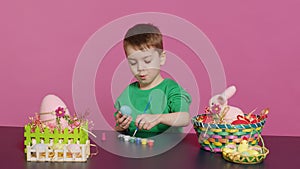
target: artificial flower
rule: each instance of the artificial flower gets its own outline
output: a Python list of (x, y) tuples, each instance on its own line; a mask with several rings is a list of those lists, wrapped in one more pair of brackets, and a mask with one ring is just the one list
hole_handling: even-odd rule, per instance
[(66, 113), (64, 108), (60, 107), (59, 107), (55, 110), (56, 116), (60, 118), (65, 116), (65, 112)]
[(29, 117), (30, 123), (29, 122), (31, 132), (35, 132), (38, 127), (40, 131), (40, 132), (44, 132), (47, 128), (50, 132), (54, 132), (56, 130), (59, 132), (63, 132), (67, 128), (71, 134), (76, 128), (80, 128), (87, 125), (88, 123), (88, 125), (90, 129), (93, 125), (92, 121), (87, 120), (87, 116), (86, 112), (84, 115), (78, 117), (75, 115), (73, 116), (66, 114), (66, 108), (58, 107), (55, 111), (51, 112), (48, 112), (53, 114), (56, 116), (56, 120), (52, 121), (41, 121), (40, 118), (39, 114), (37, 112), (34, 117)]
[(219, 114), (221, 110), (221, 109), (220, 105), (216, 104), (214, 104), (211, 109), (211, 113), (214, 114)]

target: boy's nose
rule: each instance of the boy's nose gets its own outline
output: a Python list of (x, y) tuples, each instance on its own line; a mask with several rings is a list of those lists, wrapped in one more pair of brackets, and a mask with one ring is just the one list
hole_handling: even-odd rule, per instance
[(138, 71), (144, 70), (145, 69), (145, 65), (141, 63), (138, 63), (137, 66)]

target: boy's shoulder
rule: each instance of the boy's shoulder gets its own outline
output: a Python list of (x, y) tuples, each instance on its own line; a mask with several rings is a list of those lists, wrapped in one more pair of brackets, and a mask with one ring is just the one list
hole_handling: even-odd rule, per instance
[(168, 78), (166, 78), (165, 77), (164, 82), (172, 85), (178, 85), (178, 83), (172, 79)]
[(171, 87), (180, 87), (180, 86), (177, 82), (172, 79), (168, 78), (164, 79), (164, 82), (163, 82), (166, 86)]
[(129, 88), (139, 88), (139, 85), (137, 81), (131, 83), (126, 87)]

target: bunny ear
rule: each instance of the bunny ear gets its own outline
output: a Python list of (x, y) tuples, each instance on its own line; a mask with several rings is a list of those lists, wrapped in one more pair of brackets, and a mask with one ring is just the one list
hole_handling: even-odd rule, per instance
[(228, 99), (234, 95), (236, 91), (236, 87), (235, 86), (231, 86), (229, 87), (224, 91), (222, 95), (226, 97), (226, 99)]

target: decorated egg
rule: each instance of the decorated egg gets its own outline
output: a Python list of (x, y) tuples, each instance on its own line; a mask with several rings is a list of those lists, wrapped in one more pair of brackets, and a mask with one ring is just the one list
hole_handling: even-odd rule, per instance
[(125, 105), (123, 105), (122, 107), (121, 105), (120, 112), (124, 115), (130, 116), (132, 112), (131, 108), (129, 106)]
[(41, 152), (46, 152), (46, 149), (49, 147), (45, 144), (41, 143), (40, 144), (36, 144), (32, 146), (32, 149), (36, 149), (34, 150)]
[(259, 152), (254, 150), (249, 150), (247, 151), (249, 155), (250, 156), (254, 156), (259, 154)]
[[(57, 125), (56, 122), (56, 118), (61, 116), (61, 117), (65, 115), (70, 115), (69, 111), (68, 111), (67, 107), (63, 101), (58, 97), (54, 95), (48, 95), (44, 97), (41, 103), (40, 111), (39, 116), (40, 114), (40, 120), (44, 123), (51, 128), (53, 127), (54, 129)], [(63, 129), (68, 126), (68, 122), (63, 118), (60, 119), (60, 124), (62, 128)]]
[(226, 153), (230, 153), (234, 151), (233, 150), (229, 148), (225, 147), (221, 150)]
[(51, 147), (53, 150), (63, 150), (64, 148), (64, 144), (60, 143), (57, 143), (55, 144)]
[(72, 153), (80, 153), (81, 152), (80, 145), (78, 144), (70, 144), (67, 146), (67, 150)]
[(264, 152), (263, 151), (261, 146), (257, 145), (249, 147), (249, 150), (254, 150), (260, 153)]
[(225, 153), (229, 153), (236, 152), (236, 147), (237, 147), (235, 143), (229, 143), (221, 150), (225, 152)]

